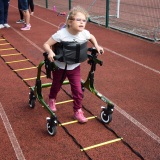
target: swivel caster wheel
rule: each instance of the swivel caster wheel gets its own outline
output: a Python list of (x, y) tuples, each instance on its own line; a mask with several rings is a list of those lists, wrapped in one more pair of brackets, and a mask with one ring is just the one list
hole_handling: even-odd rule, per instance
[(102, 110), (100, 116), (102, 121), (107, 124), (111, 122), (112, 120), (112, 114), (106, 114), (105, 111)]
[(54, 136), (57, 132), (57, 120), (54, 118), (47, 117), (46, 119), (47, 121), (47, 125), (46, 123), (47, 130), (49, 134), (49, 135)]
[(110, 104), (109, 103), (107, 107), (102, 106), (102, 108), (101, 106), (102, 110), (100, 116), (102, 121), (107, 124), (111, 122), (112, 120), (112, 114), (114, 109), (114, 105)]

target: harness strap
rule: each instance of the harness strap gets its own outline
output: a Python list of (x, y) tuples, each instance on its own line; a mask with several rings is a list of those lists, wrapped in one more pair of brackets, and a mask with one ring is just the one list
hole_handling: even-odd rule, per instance
[(65, 69), (64, 70), (60, 81), (61, 81), (62, 84), (64, 80), (64, 79), (67, 69), (67, 64), (66, 62)]
[(78, 44), (80, 43), (76, 44), (76, 52), (75, 63), (79, 63), (80, 53), (80, 44)]

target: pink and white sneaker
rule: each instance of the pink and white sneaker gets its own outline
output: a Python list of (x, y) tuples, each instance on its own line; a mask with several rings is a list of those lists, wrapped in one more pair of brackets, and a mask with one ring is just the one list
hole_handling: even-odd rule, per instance
[(88, 119), (84, 117), (82, 109), (79, 109), (75, 111), (74, 114), (74, 119), (79, 120), (77, 121), (81, 123), (85, 123), (89, 120)]
[(49, 99), (49, 106), (52, 111), (55, 112), (57, 111), (55, 104), (56, 100), (55, 102), (55, 99)]
[(30, 30), (31, 26), (30, 24), (26, 25), (25, 26), (20, 29), (24, 31), (26, 30)]
[(29, 27), (31, 27), (31, 24), (28, 24)]

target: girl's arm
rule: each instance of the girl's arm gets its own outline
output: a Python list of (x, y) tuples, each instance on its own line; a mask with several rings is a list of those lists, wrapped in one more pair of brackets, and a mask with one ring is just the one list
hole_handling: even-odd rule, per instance
[(52, 49), (52, 46), (57, 43), (51, 36), (44, 44), (43, 46), (44, 50), (48, 53), (48, 58), (52, 63), (54, 60), (54, 58), (52, 58), (56, 55), (55, 54)]
[(96, 38), (91, 34), (90, 41), (94, 46), (97, 50), (99, 54), (105, 53), (104, 52), (104, 51), (102, 47), (98, 45)]

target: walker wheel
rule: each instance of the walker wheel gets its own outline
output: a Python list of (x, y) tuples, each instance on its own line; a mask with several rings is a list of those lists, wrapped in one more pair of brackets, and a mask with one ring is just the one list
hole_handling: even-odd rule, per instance
[(47, 117), (47, 125), (46, 123), (47, 130), (49, 134), (49, 135), (54, 136), (57, 132), (57, 121), (52, 119), (52, 118)]
[(29, 96), (29, 104), (30, 108), (34, 108), (35, 107), (35, 103), (36, 99), (33, 91), (30, 91)]
[(104, 110), (102, 110), (100, 116), (103, 122), (107, 124), (109, 124), (112, 120), (112, 114), (106, 114)]

